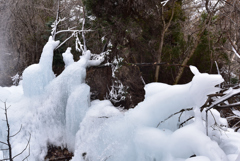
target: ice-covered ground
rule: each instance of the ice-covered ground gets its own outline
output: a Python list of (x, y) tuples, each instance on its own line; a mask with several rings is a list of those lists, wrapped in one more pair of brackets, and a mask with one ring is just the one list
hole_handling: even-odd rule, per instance
[[(19, 86), (5, 87), (0, 87), (0, 99), (8, 104), (6, 106), (11, 106), (8, 110), (8, 117), (11, 128), (11, 135), (15, 134), (22, 125), (21, 131), (15, 136), (11, 138), (11, 142), (14, 156), (20, 153), (25, 147), (31, 134), (29, 160), (34, 161), (43, 161), (46, 154), (48, 143), (61, 146), (67, 146), (69, 150), (74, 152), (73, 161), (143, 161), (238, 161), (240, 158), (238, 155), (240, 151), (240, 134), (228, 128), (220, 128), (216, 125), (227, 126), (227, 121), (223, 118), (221, 118), (219, 112), (215, 110), (211, 110), (208, 124), (209, 136), (206, 135), (205, 112), (201, 113), (199, 107), (205, 103), (208, 94), (214, 93), (220, 90), (214, 86), (224, 81), (220, 75), (211, 75), (204, 73), (200, 73), (196, 67), (191, 66), (191, 70), (194, 75), (192, 81), (187, 84), (173, 86), (161, 83), (152, 83), (145, 86), (146, 95), (145, 100), (137, 105), (134, 109), (124, 112), (116, 108), (107, 100), (97, 100), (90, 102), (90, 87), (85, 83), (86, 69), (88, 66), (101, 64), (102, 59), (95, 60), (91, 60), (91, 51), (85, 51), (78, 62), (74, 62), (69, 47), (63, 55), (63, 59), (66, 65), (62, 74), (55, 78), (51, 68), (53, 51), (59, 42), (54, 40), (50, 37), (43, 50), (42, 56), (39, 64), (29, 66), (23, 73), (23, 80)], [(6, 121), (0, 121), (0, 141), (6, 141)], [(24, 153), (15, 158), (16, 161), (21, 160), (27, 156), (29, 151), (27, 149)], [(0, 159), (9, 157), (7, 151), (0, 151)], [(191, 110), (180, 113), (168, 119), (169, 116), (183, 109), (192, 109)], [(194, 115), (194, 117), (180, 128), (178, 125)], [(4, 111), (0, 112), (0, 120), (5, 118)], [(0, 143), (0, 150), (7, 147)], [(2, 102), (1, 107), (5, 106)], [(194, 155), (197, 157), (189, 158)]]

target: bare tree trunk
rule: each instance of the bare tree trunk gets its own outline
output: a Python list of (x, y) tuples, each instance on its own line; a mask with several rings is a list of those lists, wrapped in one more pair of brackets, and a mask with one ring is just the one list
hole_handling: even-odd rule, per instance
[[(164, 30), (162, 33), (161, 31), (160, 42), (158, 52), (158, 58), (157, 63), (161, 63), (162, 51), (163, 46), (164, 36), (165, 35)], [(158, 82), (160, 67), (160, 65), (158, 65), (157, 67), (156, 65), (155, 78), (155, 82)]]
[(8, 147), (9, 151), (8, 149), (9, 153), (9, 160), (12, 161), (13, 161), (12, 156), (12, 149), (10, 141), (10, 128), (8, 120), (7, 109), (6, 102), (4, 103), (5, 107), (4, 109), (5, 111), (5, 115), (7, 127), (7, 141)]
[(209, 1), (210, 0), (206, 0), (205, 6), (206, 4), (206, 10), (208, 11), (208, 15), (203, 22), (201, 28), (199, 33), (198, 31), (197, 37), (195, 41), (191, 50), (188, 55), (184, 60), (182, 64), (182, 67), (181, 66), (176, 77), (174, 84), (177, 84), (182, 76), (183, 72), (184, 72), (184, 68), (183, 66), (186, 66), (188, 62), (193, 55), (200, 41), (203, 34), (203, 33), (208, 26), (210, 25), (212, 17), (216, 11), (215, 10), (216, 7), (219, 2), (218, 0), (215, 5), (212, 10), (213, 11), (209, 11), (208, 5)]
[[(162, 7), (164, 7), (162, 4), (161, 13), (161, 19), (163, 27), (163, 28), (160, 35), (160, 41), (158, 51), (157, 63), (161, 63), (162, 54), (162, 50), (164, 41), (165, 34), (169, 27), (173, 18), (174, 12), (175, 0), (174, 0), (172, 6), (171, 16), (170, 19), (166, 25), (166, 22), (164, 16), (164, 8)], [(155, 82), (158, 82), (160, 68), (159, 64), (156, 68), (155, 75)]]
[[(187, 65), (188, 62), (193, 55), (200, 41), (201, 36), (199, 35), (197, 38), (197, 39), (194, 44), (194, 45), (189, 54), (184, 60), (182, 64), (183, 65), (185, 65), (183, 66)], [(184, 67), (180, 67), (180, 68), (176, 77), (174, 84), (177, 84), (179, 81), (183, 73), (185, 68)]]

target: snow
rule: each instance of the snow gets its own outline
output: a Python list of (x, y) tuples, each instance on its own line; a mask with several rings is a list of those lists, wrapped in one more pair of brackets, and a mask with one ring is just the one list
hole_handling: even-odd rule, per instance
[(67, 101), (66, 110), (66, 135), (68, 147), (70, 151), (74, 151), (75, 143), (75, 136), (79, 128), (79, 126), (90, 104), (90, 96), (89, 98), (90, 91), (90, 87), (87, 85), (83, 83), (72, 92)]
[(0, 159), (3, 159), (3, 154), (1, 150), (0, 153)]
[(236, 160), (236, 161), (240, 161), (240, 154), (239, 154)]
[(240, 117), (240, 111), (236, 110), (232, 110), (233, 113), (239, 117)]
[(52, 70), (53, 54), (53, 50), (58, 46), (59, 42), (60, 41), (54, 41), (52, 37), (53, 36), (50, 36), (48, 41), (44, 47), (42, 52), (40, 60), (38, 64), (34, 64), (26, 68), (23, 72), (23, 86), (24, 94), (29, 97), (29, 96), (33, 96), (38, 95), (42, 93), (45, 87), (49, 82), (53, 80), (55, 76)]
[(169, 1), (170, 0), (166, 0), (160, 3), (163, 5), (164, 7)]
[[(220, 75), (210, 75), (205, 73), (201, 74), (198, 71), (196, 67), (191, 66), (191, 70), (196, 74), (193, 78), (192, 82), (184, 85), (176, 85), (172, 86), (161, 83), (156, 83), (148, 84), (145, 89), (146, 93), (145, 100), (139, 104), (132, 110), (130, 110), (128, 114), (130, 119), (137, 124), (145, 125), (153, 127), (156, 127), (160, 121), (165, 119), (172, 114), (184, 109), (195, 107), (201, 107), (205, 103), (208, 94), (216, 92), (220, 89), (214, 86), (224, 81)], [(177, 130), (178, 118), (180, 114), (171, 118), (171, 120), (166, 121), (160, 125), (163, 129), (166, 127), (171, 130)], [(186, 111), (186, 116), (183, 115), (181, 118), (185, 120), (189, 117)]]
[(208, 157), (202, 156), (198, 156), (196, 157), (190, 158), (185, 161), (211, 161)]
[[(161, 83), (154, 83), (146, 84), (145, 89), (146, 92), (144, 101), (138, 104), (135, 108), (128, 111), (123, 111), (113, 106), (109, 100), (97, 100), (90, 102), (90, 87), (85, 83), (86, 73), (86, 68), (92, 65), (99, 65), (104, 59), (104, 52), (98, 56), (92, 54), (90, 50), (85, 50), (79, 61), (74, 62), (71, 52), (71, 48), (67, 48), (66, 52), (62, 54), (65, 65), (65, 69), (59, 76), (55, 78), (51, 66), (54, 48), (60, 43), (50, 37), (43, 50), (40, 62), (26, 68), (23, 74), (23, 79), (18, 86), (6, 87), (0, 87), (0, 97), (2, 101), (6, 101), (7, 106), (11, 106), (8, 110), (9, 121), (11, 128), (11, 134), (16, 133), (22, 125), (21, 131), (15, 136), (11, 138), (11, 142), (14, 156), (20, 153), (26, 146), (30, 138), (30, 153), (29, 160), (39, 161), (43, 161), (47, 151), (47, 144), (66, 147), (75, 154), (71, 161), (83, 161), (87, 160), (92, 161), (98, 160), (119, 161), (132, 161), (136, 160), (143, 161), (153, 160), (160, 161), (238, 161), (240, 152), (240, 134), (229, 128), (226, 119), (222, 118), (217, 110), (208, 108), (208, 127), (209, 135), (206, 135), (206, 111), (200, 112), (200, 108), (205, 102), (208, 95), (219, 91), (220, 89), (215, 86), (224, 81), (220, 75), (200, 73), (196, 67), (190, 66), (191, 71), (194, 75), (192, 81), (186, 84), (178, 85), (169, 85)], [(6, 122), (0, 121), (0, 141), (5, 141), (7, 136), (6, 129)], [(240, 92), (239, 90), (228, 90), (224, 99), (216, 100), (215, 105), (232, 95)], [(13, 160), (21, 160), (27, 156), (29, 148), (27, 146), (27, 150)], [(0, 159), (8, 157), (7, 151), (0, 151)], [(183, 127), (179, 128), (180, 123), (194, 116), (194, 118), (187, 122)], [(5, 118), (3, 110), (0, 114), (0, 120)], [(7, 148), (0, 143), (0, 149)], [(178, 113), (168, 119), (167, 118), (174, 113)], [(179, 113), (182, 109), (189, 109)]]
[(223, 161), (227, 161), (227, 157), (226, 155), (216, 142), (211, 140), (210, 138), (205, 135), (205, 133), (202, 121), (200, 119), (191, 124), (186, 126), (182, 128), (177, 130), (173, 133), (171, 137), (170, 148), (170, 152), (174, 157), (179, 158), (186, 158), (194, 154), (198, 156), (204, 156), (208, 157), (211, 161), (218, 161), (222, 160)]
[(71, 53), (71, 48), (69, 48), (71, 47), (67, 48), (66, 52), (62, 54), (64, 63), (65, 63), (65, 68), (74, 62), (73, 55)]

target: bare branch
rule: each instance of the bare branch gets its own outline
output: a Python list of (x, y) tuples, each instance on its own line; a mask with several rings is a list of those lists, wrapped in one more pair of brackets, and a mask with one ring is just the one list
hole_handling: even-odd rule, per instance
[(206, 0), (205, 7), (208, 13), (210, 13), (210, 11), (208, 5), (209, 4), (209, 0)]
[[(168, 29), (170, 25), (174, 15), (174, 12), (175, 0), (174, 0), (172, 6), (171, 16), (169, 21), (166, 26), (164, 30), (166, 31), (164, 31), (165, 33)], [(165, 25), (164, 24), (164, 26), (165, 26)]]
[(219, 104), (232, 97), (240, 93), (240, 89), (235, 89), (233, 90), (232, 88), (230, 92), (229, 90), (229, 93), (225, 95), (220, 99), (216, 101), (210, 106), (207, 108), (206, 107), (206, 112), (211, 109), (218, 105)]
[(216, 12), (216, 10), (215, 10), (217, 6), (220, 1), (221, 0), (218, 0), (215, 4), (213, 8), (213, 12)]
[(9, 145), (7, 143), (0, 141), (1, 144)]
[(162, 4), (161, 9), (161, 20), (163, 24), (163, 28), (165, 28), (165, 23), (164, 12), (164, 8)]
[[(178, 66), (188, 68), (190, 67), (188, 65), (176, 64), (172, 64), (164, 62), (159, 63), (153, 62), (155, 63), (132, 63), (124, 62), (120, 64), (123, 66), (158, 66), (162, 65), (171, 66)], [(97, 68), (108, 67), (115, 64), (111, 63), (106, 63), (108, 64), (105, 64), (101, 65), (95, 67)]]
[[(28, 142), (24, 149), (22, 150), (23, 151), (13, 157), (12, 159), (13, 159), (20, 155), (26, 150), (30, 143), (31, 138), (31, 134), (29, 133), (30, 136), (29, 137)], [(29, 148), (30, 148), (30, 147), (29, 146)], [(29, 155), (30, 155), (30, 154), (29, 153)], [(25, 159), (24, 158), (24, 160), (25, 160)]]
[(1, 151), (5, 151), (10, 149), (0, 149)]
[(21, 131), (22, 127), (22, 124), (18, 132), (15, 134), (9, 137), (14, 137), (15, 136)]
[(59, 48), (60, 47), (70, 39), (76, 34), (74, 33), (66, 39), (59, 45), (55, 48), (55, 50)]
[(192, 108), (186, 108), (188, 109), (183, 109), (173, 114), (172, 114), (168, 117), (162, 121), (160, 122), (159, 123), (157, 126), (157, 129), (159, 127), (161, 123), (162, 123), (169, 119), (175, 115), (181, 113), (185, 111), (189, 111), (194, 109)]
[[(82, 31), (84, 31), (85, 23), (85, 9), (83, 4), (83, 18), (82, 27)], [(85, 34), (86, 33), (82, 32), (83, 43), (84, 47), (84, 51), (86, 51), (87, 50), (86, 45)]]
[[(0, 149), (3, 150), (8, 150), (9, 156), (9, 158), (7, 159), (0, 160), (1, 161), (6, 160), (13, 161), (13, 159), (20, 155), (25, 151), (28, 146), (29, 146), (29, 150), (30, 150), (30, 146), (29, 143), (30, 143), (31, 135), (29, 132), (30, 136), (28, 140), (28, 142), (26, 146), (22, 152), (13, 157), (12, 156), (12, 149), (10, 141), (10, 138), (15, 136), (21, 131), (22, 127), (22, 124), (20, 128), (20, 129), (16, 134), (12, 135), (10, 135), (10, 126), (9, 124), (7, 111), (10, 106), (7, 108), (6, 102), (4, 102), (4, 105), (5, 109), (4, 107), (5, 112), (5, 116), (6, 120), (5, 119), (7, 126), (7, 143), (3, 142), (0, 141), (0, 143), (1, 143), (8, 146), (8, 149)], [(30, 151), (29, 151), (29, 154), (24, 160), (30, 155)]]
[(9, 107), (7, 108), (6, 102), (4, 102), (5, 110), (5, 115), (7, 127), (7, 143), (9, 150), (9, 157), (10, 161), (13, 161), (12, 156), (12, 150), (10, 140), (10, 124), (9, 126), (7, 111)]
[(25, 157), (22, 161), (26, 160), (30, 155), (30, 143), (29, 145), (29, 152), (28, 156)]
[[(56, 27), (57, 28), (57, 23), (59, 18), (60, 10), (60, 0), (58, 0), (58, 8), (56, 16), (56, 21), (55, 19), (56, 25), (55, 23)], [(57, 30), (56, 28), (53, 32), (53, 40), (55, 40), (56, 32)]]
[(189, 118), (183, 122), (179, 125), (179, 128), (182, 127), (184, 126), (182, 125), (194, 118), (194, 116), (193, 116)]
[(4, 161), (7, 160), (7, 161), (11, 159), (7, 158), (5, 159), (1, 159), (0, 161)]
[(213, 107), (216, 109), (222, 109), (235, 107), (239, 107), (240, 106), (240, 102), (232, 104), (227, 105), (219, 106), (217, 106)]

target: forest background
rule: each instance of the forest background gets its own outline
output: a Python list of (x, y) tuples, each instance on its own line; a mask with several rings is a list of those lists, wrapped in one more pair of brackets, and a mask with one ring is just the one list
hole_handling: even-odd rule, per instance
[[(94, 53), (100, 53), (108, 50), (110, 54), (106, 56), (103, 64), (110, 63), (110, 66), (104, 66), (88, 68), (86, 82), (91, 88), (91, 99), (110, 99), (115, 106), (122, 106), (126, 108), (130, 108), (135, 107), (138, 103), (144, 99), (144, 87), (145, 83), (156, 82), (162, 82), (170, 84), (180, 84), (189, 82), (193, 77), (187, 65), (194, 65), (203, 73), (217, 73), (216, 61), (227, 85), (231, 85), (239, 82), (240, 28), (240, 4), (238, 0), (218, 0), (214, 1), (206, 0), (200, 0), (196, 1), (188, 0), (170, 0), (166, 3), (166, 1), (150, 0), (128, 0), (124, 1), (120, 0), (70, 0), (61, 0), (59, 15), (62, 18), (66, 18), (59, 27), (59, 29), (65, 29), (74, 27), (74, 29), (81, 29), (83, 17), (85, 17), (85, 29), (92, 30), (85, 33), (87, 47)], [(42, 49), (48, 38), (51, 32), (51, 25), (55, 20), (58, 9), (57, 1), (53, 0), (0, 0), (0, 82), (0, 86), (8, 86), (12, 85), (12, 77), (17, 74), (21, 75), (24, 69), (31, 64), (38, 63)], [(53, 70), (57, 76), (64, 70), (64, 64), (62, 58), (62, 54), (68, 46), (72, 47), (75, 61), (79, 60), (80, 53), (75, 50), (75, 46), (74, 39), (71, 39), (55, 51), (53, 62)], [(67, 32), (57, 36), (57, 39), (64, 41), (72, 34)]]

